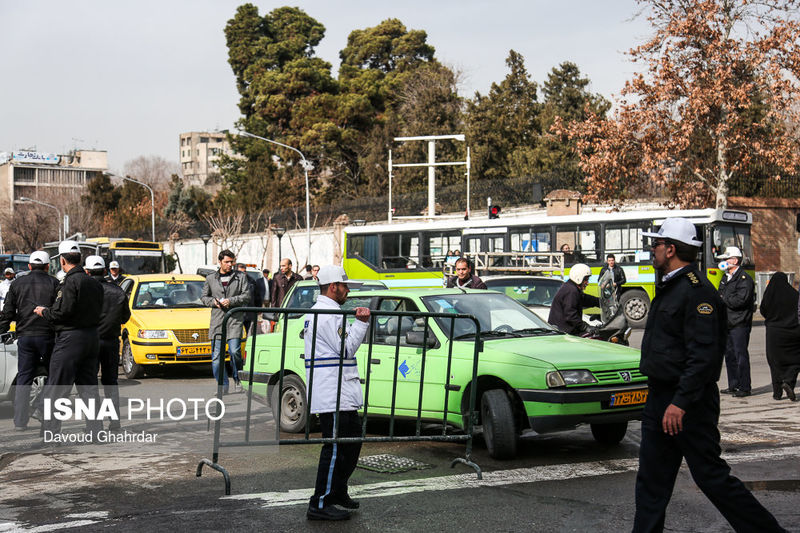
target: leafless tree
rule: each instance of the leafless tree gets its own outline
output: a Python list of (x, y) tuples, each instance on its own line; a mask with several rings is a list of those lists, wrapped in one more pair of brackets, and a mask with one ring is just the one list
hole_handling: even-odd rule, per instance
[(130, 177), (146, 183), (151, 186), (155, 190), (168, 190), (171, 183), (171, 176), (180, 172), (179, 165), (160, 156), (150, 155), (152, 156), (140, 156), (126, 162), (123, 168), (123, 173)]
[(239, 252), (243, 246), (242, 231), (245, 219), (245, 213), (239, 210), (235, 211), (221, 209), (217, 209), (202, 217), (209, 228), (211, 233), (211, 241), (221, 249), (229, 249), (235, 253), (238, 257)]

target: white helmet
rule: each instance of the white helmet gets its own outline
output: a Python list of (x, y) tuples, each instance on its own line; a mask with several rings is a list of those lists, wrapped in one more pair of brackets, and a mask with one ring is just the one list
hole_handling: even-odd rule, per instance
[(579, 263), (572, 266), (569, 273), (569, 279), (577, 285), (581, 285), (586, 277), (591, 276), (591, 270), (589, 266), (583, 263)]

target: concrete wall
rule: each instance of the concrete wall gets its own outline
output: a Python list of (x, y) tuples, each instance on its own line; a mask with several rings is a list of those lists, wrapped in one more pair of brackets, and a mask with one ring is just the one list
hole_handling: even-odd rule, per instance
[(728, 201), (729, 208), (737, 208), (749, 211), (753, 214), (753, 225), (751, 233), (752, 237), (756, 267), (758, 271), (769, 271), (800, 272), (800, 255), (798, 255), (798, 234), (795, 227), (797, 214), (800, 213), (800, 199), (758, 198), (731, 197)]

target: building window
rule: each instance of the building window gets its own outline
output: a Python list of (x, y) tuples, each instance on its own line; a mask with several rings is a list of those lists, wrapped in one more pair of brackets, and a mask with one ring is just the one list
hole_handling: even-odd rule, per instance
[(209, 141), (208, 137), (200, 137), (200, 143), (207, 144)]

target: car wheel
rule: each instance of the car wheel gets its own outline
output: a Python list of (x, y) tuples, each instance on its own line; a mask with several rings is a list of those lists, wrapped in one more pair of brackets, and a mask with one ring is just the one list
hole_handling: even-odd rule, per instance
[(650, 306), (650, 302), (649, 298), (645, 292), (640, 290), (631, 290), (624, 293), (620, 299), (620, 305), (630, 326), (636, 328), (644, 328), (646, 323), (647, 316)]
[(279, 396), (279, 384), (277, 383), (273, 386), (271, 396), (271, 404), (274, 418), (278, 418), (278, 406), (280, 403), (280, 425), (281, 431), (292, 433), (304, 432), (307, 423), (306, 400), (306, 390), (303, 382), (297, 375), (285, 375), (283, 381), (283, 388)]
[(622, 441), (627, 431), (627, 422), (622, 422), (620, 423), (596, 424), (591, 424), (591, 428), (592, 434), (596, 441), (603, 444), (615, 445)]
[(135, 379), (141, 377), (144, 373), (142, 366), (135, 362), (130, 343), (128, 339), (123, 339), (122, 358), (122, 368), (127, 379)]
[(492, 389), (483, 393), (481, 403), (481, 410), (483, 433), (484, 440), (491, 457), (498, 459), (510, 459), (516, 457), (518, 436), (514, 416), (512, 405), (505, 391), (501, 389)]
[[(29, 404), (31, 407), (31, 412), (33, 412), (35, 400), (39, 398), (43, 392), (46, 383), (47, 373), (42, 369), (37, 371), (37, 373), (32, 382), (30, 388)], [(9, 399), (12, 403), (12, 410), (16, 410), (16, 387), (17, 383), (15, 378), (11, 385), (9, 392)]]

